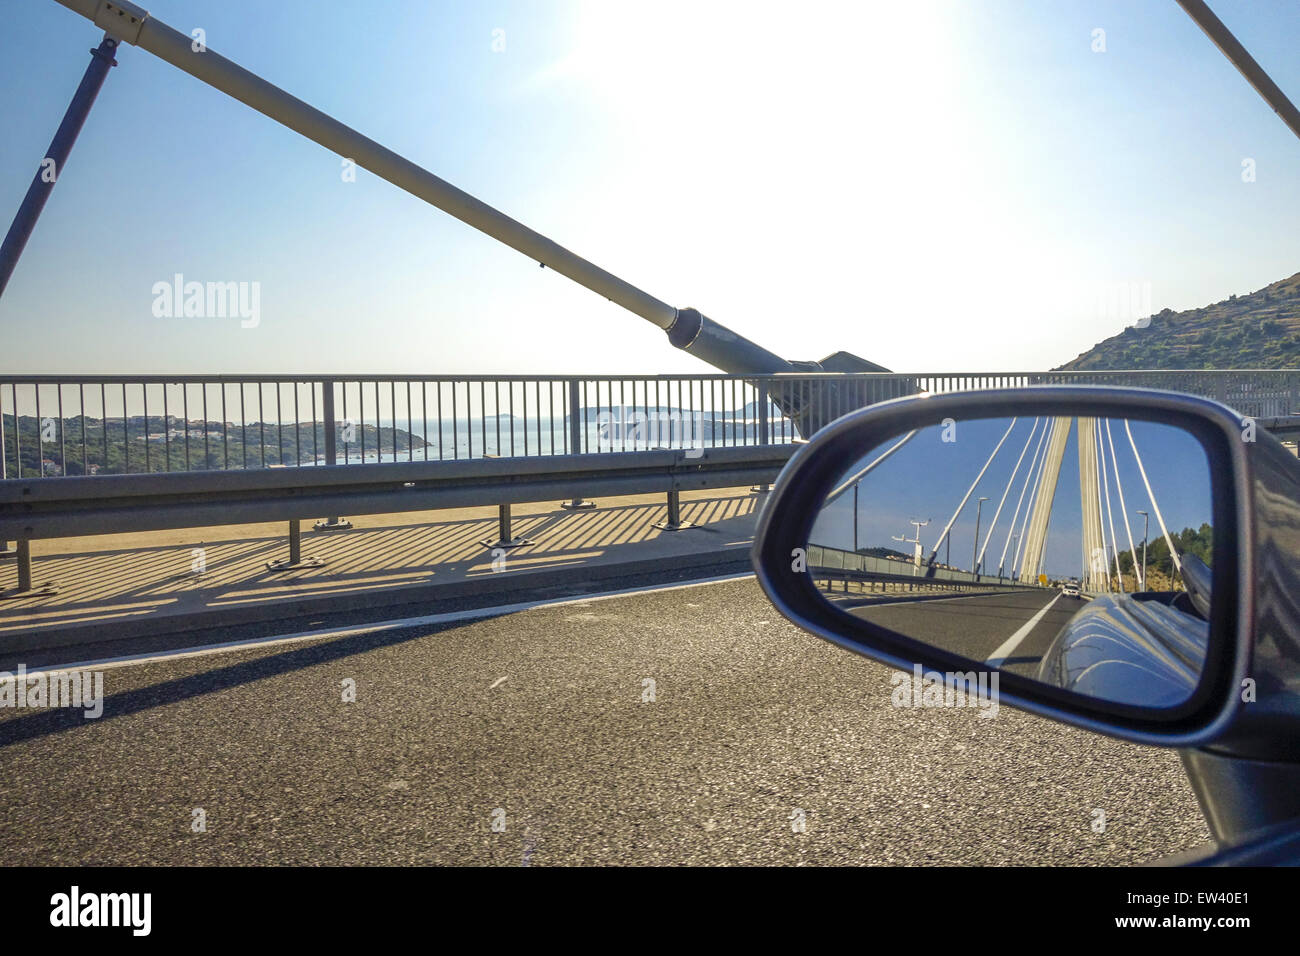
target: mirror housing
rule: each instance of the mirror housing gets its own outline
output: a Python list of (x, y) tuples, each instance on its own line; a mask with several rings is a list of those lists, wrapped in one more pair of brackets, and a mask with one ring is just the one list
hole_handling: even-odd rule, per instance
[[(1292, 537), (1300, 538), (1300, 463), (1271, 436), (1220, 403), (1185, 395), (1140, 389), (1099, 387), (1041, 386), (904, 398), (854, 412), (831, 423), (795, 454), (780, 475), (759, 521), (752, 557), (758, 580), (773, 604), (789, 619), (822, 638), (908, 673), (916, 666), (941, 673), (970, 671), (970, 660), (848, 616), (832, 608), (793, 556), (808, 544), (811, 528), (827, 495), (850, 461), (906, 432), (950, 420), (1041, 415), (1137, 418), (1186, 430), (1198, 439), (1209, 460), (1215, 542), (1209, 653), (1197, 691), (1179, 707), (1159, 709), (1097, 699), (1007, 672), (1000, 673), (999, 702), (1084, 728), (1144, 744), (1198, 748), (1216, 741), (1238, 748), (1247, 744), (1256, 756), (1276, 752), (1277, 743), (1262, 744), (1254, 726), (1260, 719), (1281, 733), (1294, 760), (1294, 737), (1300, 730), (1300, 592), (1294, 589), (1300, 541), (1292, 541), (1289, 557), (1276, 529), (1266, 531), (1270, 564), (1290, 571), (1273, 573), (1265, 592), (1275, 619), (1270, 672), (1251, 674), (1256, 615), (1257, 497), (1266, 492), (1270, 513)], [(1258, 694), (1275, 693), (1267, 708), (1244, 692), (1251, 680)], [(1268, 491), (1260, 486), (1261, 473), (1267, 473)]]

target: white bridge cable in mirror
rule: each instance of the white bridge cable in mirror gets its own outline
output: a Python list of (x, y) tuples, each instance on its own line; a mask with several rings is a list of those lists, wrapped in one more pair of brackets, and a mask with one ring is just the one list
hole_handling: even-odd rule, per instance
[(1086, 505), (1087, 500), (1085, 491), (1086, 485), (1086, 469), (1084, 435), (1087, 422), (1087, 418), (1081, 417), (1078, 420), (1078, 455), (1079, 483), (1081, 503), (1080, 514), (1080, 520), (1081, 530), (1079, 542), (1081, 551), (1080, 577), (1081, 587), (1086, 589), (1087, 583), (1088, 527), (1088, 513)]
[[(1023, 503), (1041, 452), (1047, 432), (1047, 428), (1045, 424), (1043, 430), (1040, 435), (1038, 444), (1030, 461), (1030, 466), (1026, 474), (1019, 498), (1008, 529), (1007, 535), (999, 562), (999, 578), (1001, 576), (1010, 542), (1015, 534), (1015, 530)], [(1019, 550), (1019, 545), (1013, 558), (1010, 576), (1014, 577), (1015, 568)]]
[(1109, 479), (1109, 466), (1106, 459), (1104, 441), (1102, 437), (1101, 429), (1096, 429), (1096, 435), (1102, 467), (1102, 480), (1104, 492), (1106, 516), (1110, 534), (1109, 546), (1113, 557), (1118, 590), (1123, 594), (1124, 590), (1120, 569), (1118, 548), (1113, 519), (1113, 513)]
[(1047, 439), (1051, 431), (1051, 421), (1044, 428), (1041, 453), (1037, 461), (1033, 479), (1030, 484), (1031, 489), (1017, 539), (1017, 545), (1011, 568), (1011, 576), (1014, 580), (1019, 577), (1023, 570), (1022, 554), (1027, 556), (1026, 539), (1034, 504), (1038, 497), (1043, 475), (1050, 452), (1050, 443)]
[[(1105, 571), (1105, 537), (1097, 441), (1095, 435), (1098, 420), (1091, 417), (1079, 417), (1079, 465), (1080, 473), (1082, 576), (1086, 590), (1097, 593), (1110, 591), (1109, 575)], [(1099, 566), (1094, 559), (1099, 552), (1104, 558)]]
[(1019, 531), (1015, 533), (1017, 545), (1011, 561), (1010, 577), (1014, 579), (1018, 577), (1021, 564), (1021, 555), (1024, 549), (1025, 534), (1041, 477), (1042, 467), (1048, 453), (1048, 444), (1046, 440), (1050, 430), (1050, 421), (1044, 427), (1027, 486), (1028, 496), (1026, 500), (1024, 515), (1020, 522)]
[(1176, 571), (1181, 575), (1181, 563), (1179, 554), (1171, 539), (1149, 481), (1127, 419), (1125, 419), (1125, 427), (1147, 494), (1170, 553)]
[(967, 503), (971, 495), (1005, 442), (1019, 418), (1012, 418), (1011, 422), (964, 496), (953, 515), (945, 527), (929, 557), (927, 564), (933, 561), (956, 520)]
[(1140, 579), (1140, 575), (1136, 572), (1137, 564), (1136, 557), (1137, 553), (1134, 544), (1131, 526), (1128, 517), (1128, 512), (1122, 485), (1109, 419), (1106, 419), (1106, 426), (1107, 440), (1109, 445), (1116, 478), (1116, 485), (1121, 507), (1121, 513), (1130, 549), (1129, 551), (1131, 563), (1135, 569), (1135, 579), (1140, 589), (1144, 589), (1144, 583)]
[(994, 533), (998, 519), (1026, 454), (1041, 420), (1041, 416), (1035, 418), (1033, 425), (1007, 483), (1006, 487), (995, 512), (976, 560), (976, 569), (982, 566), (988, 544)]
[(1097, 470), (1093, 477), (1095, 482), (1098, 506), (1098, 523), (1102, 553), (1102, 560), (1097, 563), (1103, 575), (1103, 589), (1107, 592), (1112, 591), (1109, 569), (1109, 560), (1106, 555), (1108, 546), (1106, 538), (1105, 517), (1105, 507), (1102, 491), (1102, 480), (1104, 476), (1105, 462), (1101, 452), (1102, 446), (1095, 418), (1093, 422), (1094, 432), (1094, 446), (1092, 453), (1097, 465)]

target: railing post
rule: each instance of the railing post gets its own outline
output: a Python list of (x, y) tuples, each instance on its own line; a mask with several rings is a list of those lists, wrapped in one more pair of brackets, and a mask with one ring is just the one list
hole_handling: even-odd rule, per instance
[[(7, 463), (3, 405), (0, 401), (0, 482), (7, 477)], [(17, 554), (16, 549), (9, 548), (7, 540), (0, 538), (0, 558), (13, 556)], [(17, 427), (17, 407), (15, 401), (15, 421)]]
[(670, 531), (682, 530), (695, 527), (694, 523), (681, 521), (680, 504), (680, 492), (676, 488), (667, 492), (667, 515), (666, 520), (654, 523), (653, 527), (661, 530)]
[(332, 465), (337, 464), (337, 442), (334, 395), (334, 382), (326, 379), (322, 384), (322, 412), (324, 420), (324, 432), (326, 463)]
[(18, 586), (14, 588), (0, 592), (0, 599), (16, 599), (57, 594), (59, 590), (56, 584), (48, 582), (38, 587), (33, 587), (33, 571), (29, 539), (20, 538), (16, 543)]
[[(770, 444), (770, 417), (769, 413), (770, 397), (769, 386), (767, 380), (761, 380), (758, 386), (759, 420), (759, 432), (758, 437), (760, 446)], [(770, 484), (763, 483), (750, 488), (751, 493), (763, 494), (770, 490)]]
[[(337, 425), (335, 417), (334, 384), (333, 380), (324, 380), (322, 384), (322, 412), (324, 420), (325, 456), (327, 465), (337, 465)], [(338, 516), (314, 523), (314, 530), (319, 531), (346, 530), (352, 527), (350, 522)]]
[(301, 553), (301, 523), (299, 519), (290, 519), (289, 524), (289, 557), (285, 559), (278, 559), (267, 562), (266, 567), (272, 571), (281, 571), (320, 567), (326, 563), (323, 559), (315, 558), (303, 559)]
[(525, 538), (514, 538), (512, 534), (512, 505), (507, 503), (498, 505), (498, 536), (495, 540), (490, 537), (480, 540), (480, 544), (491, 549), (501, 548), (510, 549), (532, 544), (533, 540)]
[[(568, 381), (568, 402), (570, 454), (582, 454), (582, 441), (586, 431), (580, 396), (579, 380), (575, 378)], [(577, 496), (559, 506), (567, 510), (582, 510), (596, 508), (595, 502), (582, 499), (581, 496)]]
[(580, 398), (580, 387), (577, 379), (571, 379), (568, 384), (568, 408), (570, 420), (570, 454), (581, 454), (583, 433), (582, 410)]
[(29, 592), (32, 588), (32, 566), (30, 550), (30, 541), (24, 539), (17, 542), (18, 560), (18, 592)]

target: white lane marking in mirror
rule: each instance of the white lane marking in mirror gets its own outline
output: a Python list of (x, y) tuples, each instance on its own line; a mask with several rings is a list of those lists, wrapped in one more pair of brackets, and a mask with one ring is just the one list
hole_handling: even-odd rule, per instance
[(1059, 591), (1054, 598), (1049, 602), (1000, 646), (993, 653), (985, 662), (990, 667), (999, 668), (1003, 666), (1006, 660), (1041, 621), (1054, 604), (1060, 599), (1061, 595)]

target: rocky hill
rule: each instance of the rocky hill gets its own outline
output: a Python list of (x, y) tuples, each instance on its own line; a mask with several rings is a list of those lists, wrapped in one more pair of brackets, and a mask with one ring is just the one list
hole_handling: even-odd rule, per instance
[(1252, 293), (1229, 298), (1209, 306), (1181, 312), (1166, 309), (1137, 324), (1101, 342), (1059, 368), (1064, 370), (1300, 368), (1300, 272)]

